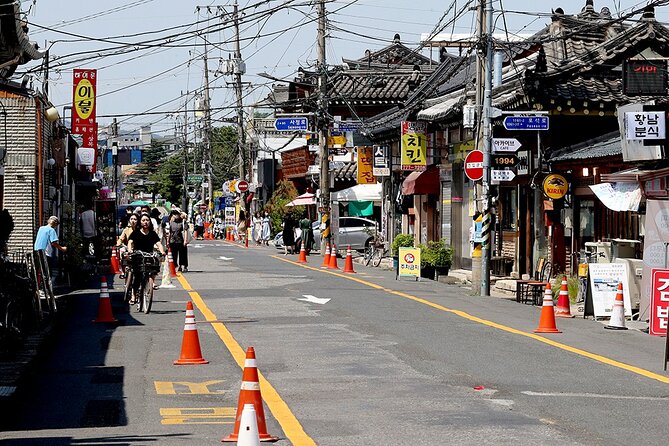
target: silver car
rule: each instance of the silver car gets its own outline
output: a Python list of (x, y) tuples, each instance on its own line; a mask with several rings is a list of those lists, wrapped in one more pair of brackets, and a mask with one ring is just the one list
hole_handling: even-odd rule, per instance
[(357, 217), (340, 217), (338, 221), (339, 226), (337, 239), (339, 249), (345, 249), (349, 244), (353, 250), (364, 250), (372, 240), (377, 231), (377, 223), (373, 220)]

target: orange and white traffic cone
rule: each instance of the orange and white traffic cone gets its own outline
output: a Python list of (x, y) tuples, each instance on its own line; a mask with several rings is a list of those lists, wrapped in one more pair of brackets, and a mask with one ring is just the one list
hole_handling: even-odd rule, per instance
[(306, 253), (306, 249), (305, 248), (304, 243), (302, 243), (298, 260), (298, 263), (307, 263)]
[(619, 282), (617, 290), (610, 320), (609, 325), (605, 326), (606, 329), (621, 330), (627, 330), (625, 323), (625, 316), (623, 288), (622, 282)]
[(267, 431), (257, 370), (255, 352), (253, 346), (247, 349), (246, 355), (236, 417), (233, 433), (222, 439), (223, 442), (233, 442), (238, 440), (240, 431), (240, 427), (244, 406), (250, 404), (255, 408), (259, 440), (262, 441), (277, 441), (279, 437), (274, 437), (268, 434)]
[(185, 322), (182, 344), (180, 358), (174, 361), (174, 365), (189, 365), (208, 364), (209, 362), (202, 357), (198, 333), (195, 321), (193, 303), (190, 301), (187, 302)]
[(116, 247), (112, 247), (111, 256), (111, 261), (110, 261), (113, 275), (114, 274), (119, 274), (121, 273), (120, 264), (117, 255), (117, 249)]
[(326, 248), (325, 253), (321, 267), (322, 268), (327, 268), (329, 267), (330, 257), (331, 256), (330, 245), (328, 244), (326, 244)]
[(550, 283), (548, 283), (545, 290), (539, 324), (538, 328), (533, 331), (536, 333), (561, 333), (556, 326), (552, 292)]
[(328, 268), (328, 269), (332, 269), (339, 270), (339, 268), (337, 264), (337, 251), (336, 246), (333, 242)]
[(102, 276), (101, 279), (100, 294), (98, 312), (97, 318), (92, 322), (98, 323), (102, 323), (117, 322), (113, 315), (110, 298), (108, 291), (107, 281), (105, 276)]
[(353, 266), (352, 253), (350, 245), (349, 245), (347, 249), (347, 251), (344, 268), (343, 272), (346, 273), (355, 273)]
[(259, 431), (258, 433), (257, 415), (255, 410), (253, 404), (245, 404), (242, 412), (240, 424), (240, 431), (238, 437), (237, 446), (260, 446)]
[(557, 303), (555, 310), (555, 316), (563, 318), (574, 318), (570, 311), (570, 304), (568, 288), (567, 277), (563, 276), (561, 286)]
[(168, 244), (168, 257), (167, 255), (169, 266), (170, 272), (170, 276), (173, 278), (177, 277), (177, 272), (174, 263), (170, 246)]

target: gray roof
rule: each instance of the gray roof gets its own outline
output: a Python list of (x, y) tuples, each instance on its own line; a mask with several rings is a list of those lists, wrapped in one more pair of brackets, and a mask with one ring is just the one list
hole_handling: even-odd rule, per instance
[(621, 136), (619, 132), (612, 132), (574, 145), (555, 150), (551, 153), (547, 161), (551, 163), (569, 161), (587, 160), (617, 156), (622, 157)]

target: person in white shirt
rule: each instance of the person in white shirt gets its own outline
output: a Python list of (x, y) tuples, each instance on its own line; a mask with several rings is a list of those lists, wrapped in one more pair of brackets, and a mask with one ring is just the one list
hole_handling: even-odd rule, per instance
[(91, 255), (95, 255), (96, 243), (96, 236), (97, 234), (95, 224), (95, 213), (92, 204), (88, 203), (85, 208), (85, 211), (81, 213), (81, 228), (85, 254)]

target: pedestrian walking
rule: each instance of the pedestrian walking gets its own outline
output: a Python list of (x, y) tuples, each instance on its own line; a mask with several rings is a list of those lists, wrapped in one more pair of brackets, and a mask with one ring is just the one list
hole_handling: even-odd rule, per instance
[(270, 240), (271, 232), (270, 224), (271, 220), (267, 211), (266, 210), (262, 219), (261, 234), (261, 244), (268, 245)]
[(237, 230), (240, 241), (245, 244), (247, 236), (247, 223), (246, 214), (244, 210), (242, 210), (244, 209), (240, 210), (238, 222), (237, 226)]
[(253, 217), (252, 222), (253, 227), (252, 234), (253, 239), (257, 245), (261, 245), (262, 224), (262, 220), (260, 212), (256, 212)]
[(188, 263), (184, 235), (184, 222), (179, 211), (177, 210), (172, 210), (169, 226), (169, 246), (171, 251), (174, 264), (178, 265), (177, 270), (180, 271), (188, 271)]
[(196, 234), (196, 238), (199, 240), (203, 240), (204, 238), (204, 219), (201, 213), (199, 212), (198, 212), (195, 217), (195, 225), (194, 230)]
[(57, 249), (63, 253), (67, 252), (67, 247), (59, 244), (59, 238), (55, 229), (59, 224), (59, 219), (55, 216), (50, 216), (46, 224), (38, 229), (34, 246), (34, 251), (44, 251), (46, 255), (52, 283), (54, 272), (57, 266)]
[(288, 250), (290, 247), (290, 253), (293, 254), (295, 253), (295, 224), (293, 219), (290, 214), (286, 214), (284, 217), (282, 235), (284, 247), (284, 255), (288, 255)]
[(180, 215), (183, 227), (183, 248), (181, 254), (180, 252), (179, 265), (182, 272), (188, 272), (188, 244), (191, 242), (192, 238), (189, 226), (187, 213), (181, 211)]
[(95, 255), (97, 246), (96, 239), (97, 234), (95, 224), (95, 214), (92, 203), (86, 203), (85, 210), (81, 213), (80, 220), (81, 230), (83, 241), (84, 255)]
[(313, 231), (312, 222), (306, 215), (304, 218), (300, 220), (299, 225), (301, 232), (301, 239), (304, 247), (307, 254), (313, 249), (315, 240)]

